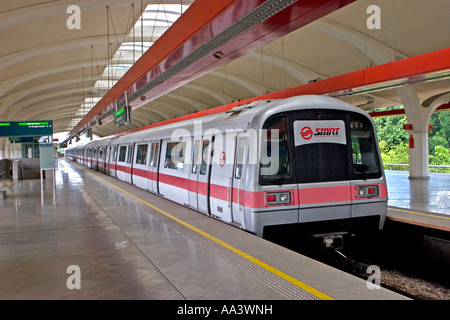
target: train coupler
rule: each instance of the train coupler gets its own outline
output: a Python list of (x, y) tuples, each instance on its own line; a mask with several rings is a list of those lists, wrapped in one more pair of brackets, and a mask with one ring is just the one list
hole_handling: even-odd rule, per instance
[(320, 245), (321, 243), (322, 250), (329, 250), (327, 249), (335, 250), (339, 250), (343, 248), (344, 246), (344, 236), (348, 235), (350, 233), (346, 232), (333, 232), (335, 233), (331, 233), (313, 234), (312, 237), (317, 244), (318, 241)]

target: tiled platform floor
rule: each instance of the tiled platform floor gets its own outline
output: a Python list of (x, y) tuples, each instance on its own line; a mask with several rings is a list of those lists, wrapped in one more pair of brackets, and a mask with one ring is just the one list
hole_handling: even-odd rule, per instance
[(441, 214), (450, 215), (450, 174), (430, 173), (430, 179), (408, 179), (409, 175), (407, 171), (399, 171), (387, 170), (385, 171), (388, 188), (388, 205), (398, 207)]
[[(365, 280), (357, 278), (208, 217), (117, 180), (94, 172), (61, 160), (56, 175), (56, 189), (52, 185), (52, 181), (47, 180), (42, 190), (40, 180), (23, 180), (15, 184), (6, 199), (0, 200), (0, 299), (52, 299), (120, 300), (133, 299), (176, 300), (277, 300), (318, 298), (323, 293), (335, 299), (404, 299), (405, 297), (385, 289), (369, 290)], [(207, 232), (243, 252), (242, 256), (183, 225), (136, 199), (142, 199), (195, 227)], [(81, 290), (69, 288), (74, 275), (67, 270), (72, 264), (80, 268)], [(244, 256), (257, 258), (272, 268), (267, 269)], [(305, 290), (301, 282), (312, 288), (312, 292)], [(282, 277), (281, 273), (288, 275), (294, 282)]]
[[(148, 210), (117, 194), (113, 189), (88, 176), (83, 176), (62, 160), (56, 176), (56, 189), (52, 188), (51, 181), (47, 181), (41, 193), (40, 180), (23, 180), (13, 186), (14, 195), (0, 201), (0, 299), (171, 299), (286, 299), (282, 295), (255, 280), (250, 274), (235, 267), (227, 260), (198, 245), (173, 228), (149, 214)], [(69, 289), (66, 282), (73, 274), (66, 271), (71, 264), (80, 267), (81, 290)]]

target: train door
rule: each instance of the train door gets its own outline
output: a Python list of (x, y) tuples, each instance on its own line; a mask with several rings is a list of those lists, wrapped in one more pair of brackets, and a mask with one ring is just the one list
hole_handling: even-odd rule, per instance
[(210, 137), (205, 136), (203, 139), (201, 149), (201, 162), (199, 170), (197, 187), (198, 193), (198, 210), (208, 214), (211, 214), (209, 198), (210, 192), (210, 184), (211, 166), (213, 154), (213, 150), (214, 136)]
[(126, 165), (127, 157), (127, 145), (118, 145), (118, 155), (116, 169), (116, 177), (120, 180), (126, 181), (127, 169), (127, 163)]
[(244, 224), (244, 208), (243, 204), (245, 200), (245, 185), (247, 165), (248, 145), (248, 138), (246, 133), (238, 133), (236, 138), (235, 149), (235, 153), (234, 170), (232, 176), (232, 190), (231, 195), (232, 217), (232, 221), (245, 227)]
[(92, 149), (92, 169), (97, 170), (98, 170), (98, 149), (99, 148), (95, 147), (93, 148)]
[(148, 167), (148, 172), (147, 189), (152, 192), (157, 193), (159, 194), (158, 185), (158, 173), (159, 155), (159, 151), (161, 143), (161, 141), (157, 140), (159, 141), (153, 141), (151, 142), (150, 155)]
[(92, 164), (93, 158), (92, 159), (93, 152), (93, 148), (89, 148), (88, 151), (87, 166), (91, 168), (92, 168)]
[(110, 167), (111, 153), (112, 147), (110, 146), (106, 146), (105, 149), (105, 174), (110, 175)]
[[(349, 175), (349, 168), (348, 145), (346, 129), (347, 114), (332, 110), (305, 110), (292, 113), (291, 126), (293, 133), (294, 141), (291, 140), (294, 146), (296, 177), (298, 185), (298, 196), (300, 204), (299, 222), (307, 222), (350, 218), (351, 202), (351, 189)], [(286, 141), (285, 145), (293, 145)]]
[(98, 171), (105, 173), (105, 151), (104, 153), (105, 148), (102, 146), (100, 146), (98, 150)]
[(148, 185), (148, 178), (149, 172), (147, 171), (148, 165), (148, 145), (149, 147), (148, 141), (144, 143), (138, 143), (136, 147), (136, 151), (135, 153), (133, 165), (132, 172), (133, 177), (132, 178), (133, 184), (143, 189), (147, 189)]
[(194, 137), (193, 141), (192, 156), (191, 166), (189, 176), (189, 196), (188, 194), (189, 200), (189, 206), (194, 209), (198, 211), (198, 180), (201, 163), (202, 147), (202, 141), (201, 137)]
[(232, 213), (232, 189), (234, 168), (236, 135), (227, 131), (227, 135), (220, 134), (215, 136), (214, 143), (214, 153), (211, 168), (209, 188), (209, 198), (211, 214), (220, 218), (224, 221), (229, 223), (233, 222)]
[(161, 152), (158, 176), (158, 185), (160, 193), (165, 197), (178, 203), (186, 205), (189, 203), (188, 196), (188, 184), (189, 170), (186, 164), (186, 155), (191, 153), (186, 149), (190, 149), (185, 141), (178, 142), (180, 141), (163, 140), (161, 147)]
[(133, 162), (134, 148), (134, 144), (129, 144), (127, 147), (127, 152), (126, 167), (125, 171), (126, 173), (125, 177), (125, 181), (132, 184), (133, 182), (133, 177), (132, 173), (133, 169)]
[(110, 171), (110, 175), (116, 178), (117, 178), (117, 169), (118, 145), (113, 145), (115, 146), (110, 146), (110, 158), (109, 162)]

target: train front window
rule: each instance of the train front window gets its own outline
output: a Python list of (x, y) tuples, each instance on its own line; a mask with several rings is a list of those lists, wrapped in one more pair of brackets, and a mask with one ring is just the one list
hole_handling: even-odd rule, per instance
[(377, 178), (381, 176), (381, 172), (377, 155), (377, 150), (375, 146), (375, 141), (369, 121), (363, 117), (353, 116), (349, 121), (351, 140), (352, 178), (355, 179)]
[(288, 138), (287, 129), (287, 117), (284, 115), (279, 115), (268, 119), (263, 126), (260, 164), (260, 183), (265, 185), (270, 184), (280, 184), (287, 183), (291, 175), (291, 171), (289, 161)]

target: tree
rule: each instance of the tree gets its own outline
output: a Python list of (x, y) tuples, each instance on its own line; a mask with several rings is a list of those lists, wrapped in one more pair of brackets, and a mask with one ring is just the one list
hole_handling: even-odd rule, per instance
[[(403, 124), (407, 123), (406, 116), (391, 116), (385, 117), (374, 118), (383, 163), (398, 164), (405, 164), (409, 163), (408, 140), (408, 131), (403, 130)], [(434, 127), (429, 133), (429, 163), (432, 165), (450, 165), (450, 112), (446, 111), (436, 112), (431, 116), (430, 123)], [(387, 108), (377, 109), (377, 111), (384, 111), (398, 109), (402, 107), (393, 107)], [(439, 169), (439, 172), (450, 172), (450, 169)]]

